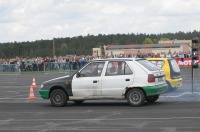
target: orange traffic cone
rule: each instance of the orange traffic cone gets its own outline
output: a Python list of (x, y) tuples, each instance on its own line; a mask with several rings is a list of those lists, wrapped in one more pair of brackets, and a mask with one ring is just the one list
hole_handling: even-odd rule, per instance
[(33, 76), (32, 84), (32, 88), (36, 88), (37, 87), (36, 84), (35, 78)]
[(32, 85), (30, 85), (30, 93), (28, 99), (29, 99), (31, 100), (36, 99), (36, 96), (35, 98), (34, 93)]

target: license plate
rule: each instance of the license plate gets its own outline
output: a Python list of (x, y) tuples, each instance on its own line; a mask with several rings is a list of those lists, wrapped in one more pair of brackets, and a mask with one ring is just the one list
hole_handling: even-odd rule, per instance
[(161, 78), (158, 78), (158, 82), (162, 82), (163, 80), (162, 76)]

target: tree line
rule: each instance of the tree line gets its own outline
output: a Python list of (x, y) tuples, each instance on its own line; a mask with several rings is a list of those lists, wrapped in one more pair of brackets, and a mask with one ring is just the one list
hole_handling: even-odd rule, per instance
[(143, 33), (137, 34), (132, 33), (130, 34), (114, 34), (106, 35), (100, 34), (96, 36), (88, 34), (87, 36), (81, 36), (61, 38), (55, 38), (52, 40), (39, 40), (31, 42), (27, 41), (28, 42), (14, 42), (0, 43), (0, 58), (15, 58), (16, 56), (24, 58), (43, 57), (52, 57), (54, 53), (53, 54), (53, 49), (54, 51), (56, 56), (75, 55), (91, 55), (92, 53), (92, 48), (99, 47), (105, 45), (110, 45), (108, 44), (117, 45), (138, 44), (157, 44), (159, 40), (171, 40), (175, 39), (180, 40), (189, 40), (195, 37), (196, 37), (200, 36), (200, 31), (193, 30), (195, 31), (191, 32), (182, 32), (180, 31), (176, 33), (172, 33), (152, 34), (147, 34)]

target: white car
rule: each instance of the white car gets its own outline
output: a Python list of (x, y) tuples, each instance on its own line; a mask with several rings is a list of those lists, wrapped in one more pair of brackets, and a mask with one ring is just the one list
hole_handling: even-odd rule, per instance
[(50, 80), (43, 83), (39, 91), (43, 99), (50, 99), (52, 106), (65, 106), (67, 103), (67, 101), (73, 101), (77, 103), (81, 103), (86, 100), (107, 99), (127, 99), (128, 103), (132, 106), (139, 106), (144, 105), (145, 101), (150, 102), (154, 102), (158, 99), (160, 94), (165, 93), (167, 86), (163, 70), (145, 59), (123, 58), (114, 58), (110, 59), (102, 59), (94, 60), (90, 62), (81, 69), (71, 76), (66, 76)]

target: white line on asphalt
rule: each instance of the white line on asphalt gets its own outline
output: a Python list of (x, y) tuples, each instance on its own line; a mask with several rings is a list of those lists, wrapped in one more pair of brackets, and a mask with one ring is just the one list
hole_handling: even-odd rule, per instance
[[(159, 118), (151, 117), (153, 118), (116, 118), (110, 119), (104, 118), (106, 119), (102, 118), (97, 118), (83, 119), (79, 118), (75, 119), (76, 118), (70, 119), (18, 119), (8, 120), (10, 121), (19, 122), (23, 122), (23, 121), (25, 122), (30, 121), (28, 122), (37, 121), (81, 121), (79, 120), (86, 121), (97, 121), (101, 120), (99, 121), (104, 120), (174, 120), (189, 119), (200, 119), (200, 117), (179, 117)], [(4, 120), (0, 120), (1, 121), (6, 121)]]

